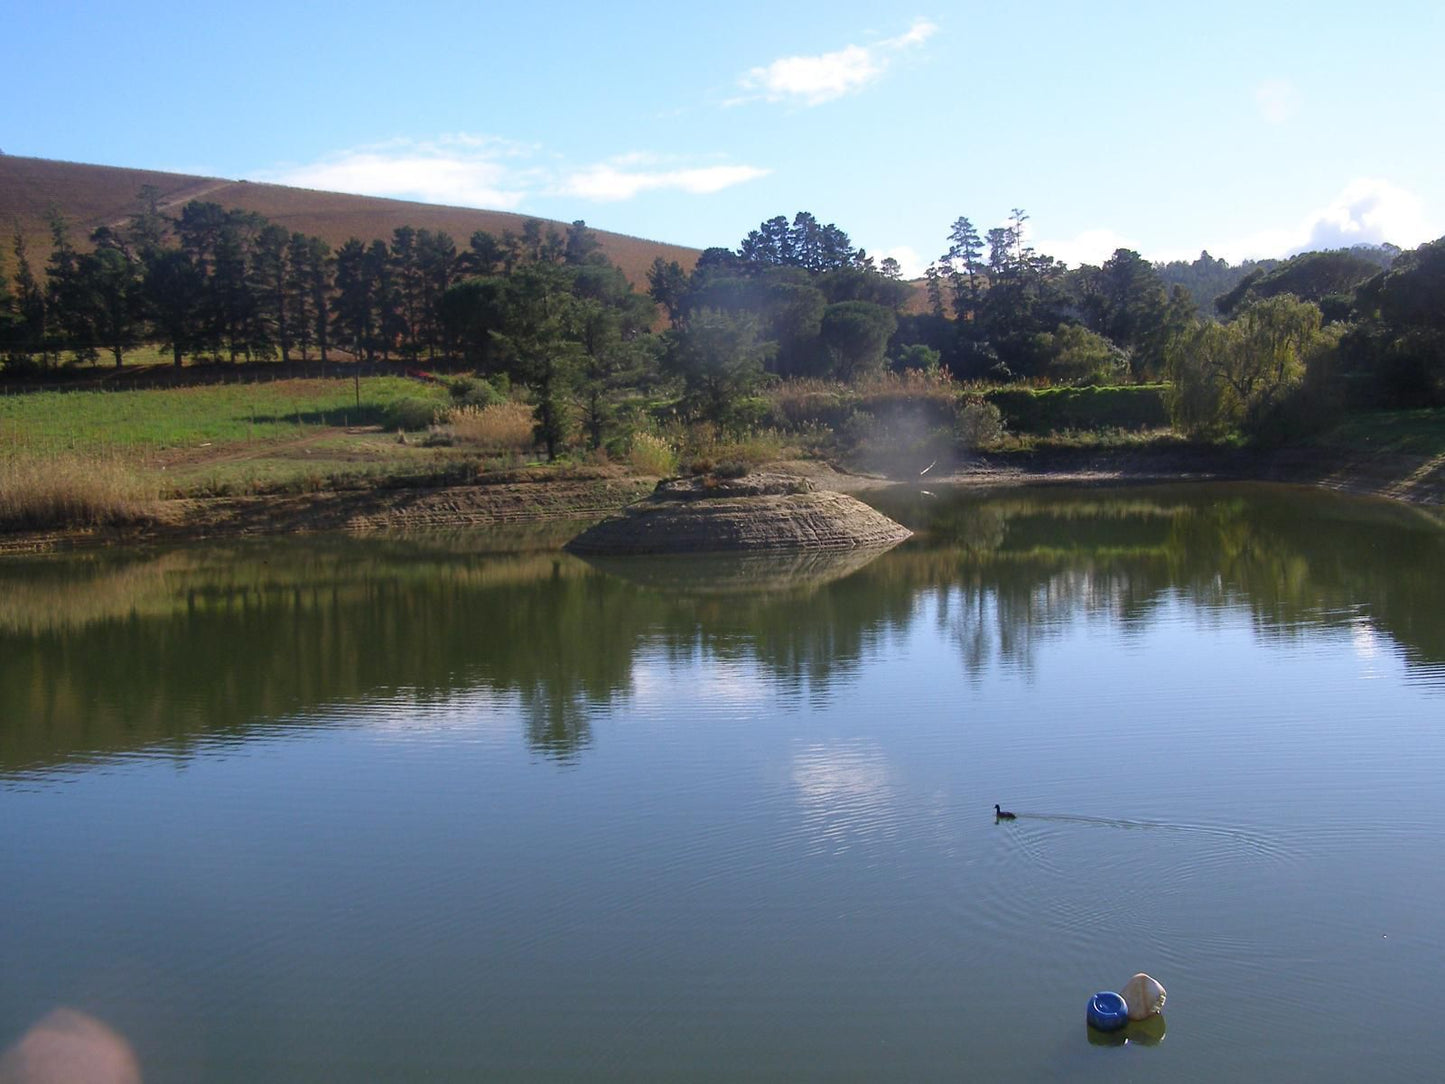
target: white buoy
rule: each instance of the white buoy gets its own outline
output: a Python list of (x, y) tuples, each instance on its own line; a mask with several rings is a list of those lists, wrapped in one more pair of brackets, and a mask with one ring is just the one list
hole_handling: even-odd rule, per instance
[(1128, 1007), (1128, 1016), (1130, 1020), (1142, 1020), (1161, 1013), (1167, 996), (1164, 987), (1155, 979), (1144, 973), (1137, 973), (1119, 990)]

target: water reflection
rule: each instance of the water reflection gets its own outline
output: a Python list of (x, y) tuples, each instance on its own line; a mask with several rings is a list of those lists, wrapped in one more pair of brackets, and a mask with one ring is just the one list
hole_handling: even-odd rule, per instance
[[(1000, 495), (884, 493), (877, 502), (921, 537), (876, 559), (739, 566), (727, 575), (690, 579), (671, 564), (590, 565), (552, 549), (478, 555), (474, 539), (315, 540), (207, 546), (138, 556), (108, 553), (0, 562), (0, 682), (7, 710), (0, 724), (0, 771), (11, 773), (150, 748), (184, 758), (205, 741), (378, 698), (402, 698), (435, 710), (459, 698), (482, 695), (520, 705), (529, 744), (540, 755), (566, 761), (588, 747), (595, 711), (633, 696), (637, 659), (644, 649), (673, 660), (705, 655), (757, 668), (779, 685), (824, 698), (887, 640), (920, 621), (937, 622), (970, 675), (1001, 663), (1027, 671), (1037, 665), (1037, 647), (1081, 619), (1101, 616), (1139, 630), (1181, 598), (1203, 613), (1248, 612), (1257, 637), (1282, 640), (1318, 628), (1339, 629), (1362, 654), (1399, 651), (1418, 681), (1445, 688), (1445, 530), (1390, 507), (1283, 489), (1197, 487), (1082, 492), (1036, 491)], [(835, 811), (874, 792), (832, 783), (886, 778), (855, 755), (840, 776), (817, 751), (800, 754), (798, 787)]]

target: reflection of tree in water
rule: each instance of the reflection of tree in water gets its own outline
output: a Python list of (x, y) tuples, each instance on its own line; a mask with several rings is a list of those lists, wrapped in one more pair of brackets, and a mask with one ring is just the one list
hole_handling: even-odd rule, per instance
[(0, 568), (25, 589), (0, 593), (0, 681), (12, 711), (0, 731), (0, 766), (15, 768), (73, 755), (160, 746), (185, 754), (197, 740), (267, 720), (290, 719), (340, 703), (386, 698), (434, 705), (475, 687), (516, 694), (538, 726), (539, 750), (564, 754), (586, 738), (586, 705), (606, 704), (629, 689), (634, 644), (628, 635), (601, 635), (612, 623), (624, 630), (640, 623), (627, 612), (638, 596), (558, 554), (483, 557), (351, 542), (313, 543), (250, 549), (193, 551), (144, 561), (27, 562)]
[(950, 500), (899, 490), (879, 501), (888, 513), (920, 531), (925, 541), (889, 559), (891, 564), (932, 561), (934, 567), (911, 577), (915, 588), (937, 584), (940, 620), (959, 648), (969, 674), (981, 673), (996, 660), (1028, 671), (1035, 647), (1081, 616), (1107, 615), (1125, 628), (1144, 626), (1169, 597), (1183, 597), (1205, 612), (1244, 608), (1252, 614), (1258, 636), (1269, 638), (1302, 635), (1308, 628), (1354, 628), (1362, 621), (1401, 644), (1409, 665), (1438, 666), (1445, 657), (1445, 579), (1437, 573), (1445, 554), (1445, 531), (1409, 509), (1284, 488), (1142, 487), (1111, 491), (1035, 490), (998, 494), (955, 493)]
[(516, 698), (531, 746), (546, 758), (571, 758), (587, 745), (595, 712), (631, 695), (634, 659), (643, 647), (678, 665), (713, 659), (761, 669), (760, 679), (825, 701), (844, 681), (927, 614), (956, 646), (967, 673), (980, 676), (999, 663), (1030, 672), (1041, 644), (1081, 618), (1105, 615), (1125, 628), (1146, 626), (1163, 606), (1182, 596), (1205, 612), (1247, 609), (1262, 637), (1298, 635), (1303, 628), (1368, 626), (1400, 643), (1410, 666), (1439, 666), (1445, 659), (1445, 533), (1394, 510), (1312, 494), (1202, 488), (1103, 492), (1051, 491), (930, 498), (891, 513), (923, 531), (920, 539), (832, 582), (771, 583), (765, 592), (700, 593), (640, 586), (556, 552), (479, 556), (462, 546), (345, 541), (186, 550), (129, 560), (112, 555), (0, 563), (0, 682), (7, 708), (0, 725), (0, 771), (150, 747), (185, 755), (208, 737), (381, 697), (438, 705), (477, 688)]

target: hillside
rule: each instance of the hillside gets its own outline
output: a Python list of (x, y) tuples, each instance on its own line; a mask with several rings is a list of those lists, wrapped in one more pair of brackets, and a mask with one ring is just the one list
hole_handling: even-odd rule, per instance
[[(81, 248), (95, 227), (123, 223), (137, 208), (137, 195), (143, 186), (153, 185), (161, 192), (163, 209), (174, 212), (193, 198), (259, 213), (292, 231), (320, 237), (336, 249), (349, 238), (390, 240), (394, 228), (404, 225), (449, 233), (461, 249), (478, 229), (500, 236), (505, 229), (520, 234), (526, 215), (318, 191), (275, 185), (145, 170), (72, 163), (0, 154), (0, 267), (12, 267), (12, 238), (17, 229), (25, 238), (33, 267), (42, 267), (51, 247), (45, 215), (53, 204), (72, 222), (72, 240)], [(699, 250), (595, 230), (604, 252), (633, 282), (645, 288), (645, 272), (657, 256), (677, 261), (690, 270), (699, 255)]]

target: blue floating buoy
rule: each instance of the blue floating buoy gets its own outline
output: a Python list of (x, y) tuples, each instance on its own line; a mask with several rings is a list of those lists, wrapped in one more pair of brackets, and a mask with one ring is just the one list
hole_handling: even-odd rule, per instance
[(1101, 1031), (1113, 1031), (1123, 1028), (1129, 1021), (1128, 1006), (1125, 1000), (1120, 994), (1110, 991), (1102, 991), (1094, 995), (1090, 1000), (1087, 1011), (1088, 1024)]

